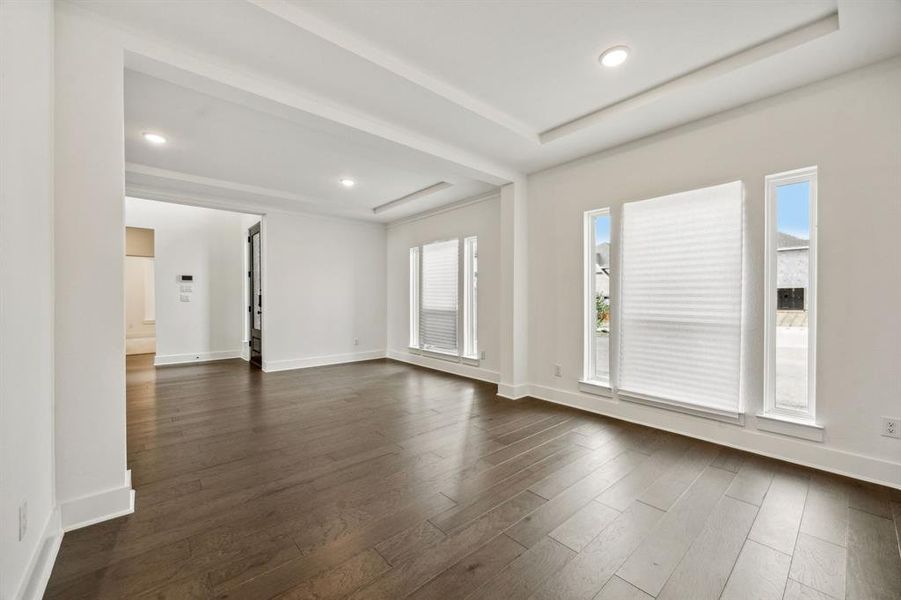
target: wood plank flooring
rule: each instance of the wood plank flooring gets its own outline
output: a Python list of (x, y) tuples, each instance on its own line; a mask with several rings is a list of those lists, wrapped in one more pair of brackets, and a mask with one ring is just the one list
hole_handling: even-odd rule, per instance
[(316, 599), (635, 599), (800, 598), (898, 600), (901, 596), (901, 492), (763, 458), (703, 442), (530, 399), (515, 402), (496, 398), (494, 386), (384, 360), (263, 375), (239, 360), (154, 369), (148, 355), (127, 358), (128, 458), (137, 494), (135, 514), (66, 534), (46, 595), (50, 599), (163, 598)]

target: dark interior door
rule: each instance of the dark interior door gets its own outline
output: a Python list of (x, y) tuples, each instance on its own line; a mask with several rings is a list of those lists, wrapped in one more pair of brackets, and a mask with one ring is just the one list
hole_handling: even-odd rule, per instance
[(248, 235), (249, 257), (250, 270), (248, 274), (250, 280), (249, 291), (250, 289), (249, 307), (250, 317), (249, 321), (250, 325), (250, 363), (262, 368), (262, 328), (263, 310), (262, 287), (262, 263), (261, 259), (262, 245), (260, 222), (249, 228)]

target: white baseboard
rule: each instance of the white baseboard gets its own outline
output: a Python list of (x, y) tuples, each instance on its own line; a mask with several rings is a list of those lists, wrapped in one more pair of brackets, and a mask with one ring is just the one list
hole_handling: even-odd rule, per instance
[(375, 350), (353, 353), (327, 355), (304, 358), (272, 361), (268, 361), (264, 359), (262, 369), (265, 373), (305, 368), (363, 361), (384, 358), (386, 354), (384, 350)]
[(389, 350), (387, 356), (391, 359), (465, 377), (491, 383), (498, 383), (499, 377), (498, 372), (459, 362), (415, 354), (405, 351)]
[(527, 384), (520, 384), (514, 385), (502, 383), (499, 383), (497, 395), (504, 398), (512, 400), (518, 400), (528, 396), (530, 392), (530, 386)]
[(135, 493), (131, 485), (131, 474), (130, 470), (125, 473), (125, 486), (117, 488), (62, 503), (60, 507), (62, 531), (67, 532), (111, 519), (123, 516), (134, 512)]
[(186, 354), (166, 355), (156, 355), (154, 362), (154, 366), (160, 366), (176, 364), (181, 364), (240, 358), (242, 357), (242, 349), (236, 349), (234, 350), (202, 352)]
[(528, 395), (543, 400), (666, 431), (829, 472), (891, 487), (901, 490), (901, 464), (878, 458), (832, 448), (820, 442), (812, 442), (755, 429), (750, 419), (745, 427), (732, 425), (610, 398), (530, 384)]
[(63, 537), (60, 519), (60, 512), (57, 507), (50, 514), (45, 524), (41, 537), (41, 541), (36, 548), (30, 561), (24, 578), (17, 593), (12, 597), (24, 600), (40, 600), (43, 596), (53, 568)]

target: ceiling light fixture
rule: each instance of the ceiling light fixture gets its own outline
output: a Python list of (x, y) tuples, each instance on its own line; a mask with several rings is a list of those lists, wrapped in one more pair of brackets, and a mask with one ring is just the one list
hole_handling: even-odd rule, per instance
[(614, 46), (604, 51), (599, 58), (599, 62), (606, 67), (616, 67), (622, 65), (627, 60), (630, 51), (627, 46)]
[(355, 186), (355, 182), (353, 179), (347, 178), (342, 178), (340, 181), (341, 185), (347, 188), (351, 188)]
[(160, 145), (164, 144), (168, 141), (164, 136), (157, 133), (149, 132), (143, 132), (143, 136), (146, 141), (152, 144), (156, 145)]

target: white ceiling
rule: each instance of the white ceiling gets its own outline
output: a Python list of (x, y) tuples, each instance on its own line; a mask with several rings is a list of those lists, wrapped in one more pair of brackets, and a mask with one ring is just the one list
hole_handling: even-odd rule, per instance
[[(395, 55), (416, 63), (420, 68), (486, 102), (539, 132), (662, 82), (834, 11), (834, 0), (796, 2), (668, 2), (652, 1), (540, 2), (504, 1), (403, 2), (333, 2), (290, 0), (292, 4), (329, 21)], [(624, 44), (633, 49), (626, 69), (603, 69), (596, 59), (606, 48)]]
[[(462, 190), (482, 190), (527, 173), (617, 145), (901, 53), (901, 1), (817, 0), (778, 2), (671, 1), (523, 2), (416, 1), (186, 0), (178, 2), (91, 0), (78, 3), (143, 38), (131, 46), (130, 67), (191, 89), (144, 81), (155, 93), (178, 96), (178, 102), (143, 103), (129, 92), (129, 118), (172, 124), (169, 134), (188, 145), (168, 148), (166, 157), (130, 140), (127, 160), (161, 168), (280, 190), (331, 210), (359, 210), (455, 176), (454, 187), (405, 207), (409, 213), (458, 199)], [(633, 52), (625, 66), (611, 71), (598, 66), (597, 56), (606, 46), (628, 44)], [(351, 198), (329, 185), (351, 167), (373, 187), (358, 186)], [(579, 122), (555, 140), (541, 133), (626, 99), (619, 109)], [(190, 115), (207, 106), (199, 121)]]
[[(146, 188), (161, 185), (171, 193), (180, 190), (203, 196), (223, 195), (234, 200), (244, 198), (264, 208), (309, 210), (379, 221), (388, 221), (492, 191), (496, 186), (466, 176), (445, 160), (300, 112), (290, 120), (130, 70), (125, 71), (125, 148), (129, 185)], [(450, 188), (376, 216), (371, 209), (442, 181), (452, 184)], [(168, 140), (161, 147), (145, 142), (142, 132), (161, 132)], [(342, 178), (352, 178), (357, 184), (349, 189), (339, 184)]]

